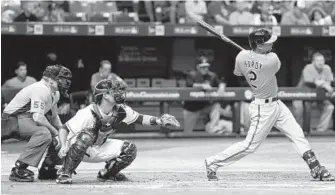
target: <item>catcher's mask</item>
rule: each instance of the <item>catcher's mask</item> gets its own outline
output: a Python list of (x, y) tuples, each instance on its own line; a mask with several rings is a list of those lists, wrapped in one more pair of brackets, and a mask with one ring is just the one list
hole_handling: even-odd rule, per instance
[(51, 66), (47, 66), (47, 67), (43, 73), (43, 76), (50, 78), (56, 81), (58, 85), (58, 89), (61, 95), (68, 98), (69, 97), (68, 90), (69, 89), (71, 85), (71, 81), (72, 75), (71, 71), (65, 67), (60, 65), (49, 65)]
[(117, 104), (122, 104), (125, 102), (126, 96), (126, 87), (123, 81), (113, 80), (108, 79), (104, 79), (97, 83), (94, 89), (94, 90), (93, 94), (96, 101), (97, 96), (102, 95), (105, 93), (111, 93), (114, 99)]

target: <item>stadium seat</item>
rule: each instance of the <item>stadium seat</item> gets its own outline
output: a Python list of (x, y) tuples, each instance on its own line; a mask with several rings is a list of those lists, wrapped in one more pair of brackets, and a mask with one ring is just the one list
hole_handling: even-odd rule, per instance
[(84, 2), (72, 1), (69, 6), (70, 8), (70, 13), (71, 13), (77, 17), (82, 18), (82, 20), (86, 20), (86, 17), (89, 15), (93, 15), (91, 6), (88, 2)]
[(82, 19), (86, 17), (86, 16), (84, 13), (80, 14), (76, 13), (78, 14), (71, 14), (73, 13), (66, 15), (64, 17), (64, 21), (69, 22), (82, 22), (86, 20), (84, 19)]
[(115, 16), (115, 22), (120, 23), (128, 23), (135, 22), (133, 21), (135, 20), (128, 15), (123, 14)]
[(70, 5), (70, 12), (73, 13), (82, 13), (80, 12), (87, 13), (91, 13), (92, 9), (91, 11), (91, 6), (90, 4), (86, 2), (72, 1), (71, 0), (69, 7)]
[(177, 81), (174, 79), (167, 79), (159, 78), (156, 78), (152, 79), (152, 87), (159, 88), (172, 88), (177, 86)]
[(134, 1), (116, 1), (117, 10), (123, 10), (127, 9), (129, 12), (133, 12), (134, 11), (133, 2)]
[(162, 87), (168, 88), (172, 88), (177, 87), (177, 81), (174, 79), (165, 79), (163, 82), (163, 86)]
[(110, 14), (108, 13), (97, 13), (89, 17), (89, 21), (92, 22), (109, 22), (110, 20)]
[(101, 1), (100, 1), (93, 3), (91, 6), (92, 15), (89, 20), (92, 22), (106, 22), (114, 20), (112, 19), (114, 15), (114, 14), (118, 12), (118, 10), (115, 2)]
[(136, 82), (137, 82), (137, 87), (140, 88), (149, 88), (150, 86), (150, 79), (148, 78), (138, 78)]
[(186, 15), (185, 4), (184, 2), (179, 2), (177, 6), (177, 21), (180, 21), (177, 23), (181, 23), (182, 20), (185, 19)]
[(92, 4), (92, 12), (95, 13), (111, 13), (116, 12), (118, 11), (117, 6), (115, 2), (99, 1), (97, 2)]

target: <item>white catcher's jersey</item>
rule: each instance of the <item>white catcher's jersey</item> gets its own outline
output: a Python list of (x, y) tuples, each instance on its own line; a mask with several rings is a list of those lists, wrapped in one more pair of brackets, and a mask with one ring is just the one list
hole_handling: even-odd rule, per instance
[(244, 50), (239, 53), (236, 58), (234, 74), (238, 76), (244, 76), (251, 87), (254, 97), (264, 99), (277, 96), (278, 89), (277, 80), (275, 75), (278, 71), (280, 69), (281, 63), (278, 57), (275, 53), (271, 52), (267, 54), (259, 54), (254, 52), (250, 50)]
[[(94, 111), (93, 104), (90, 105), (78, 111), (75, 116), (74, 116), (65, 124), (69, 130), (68, 140), (72, 139), (78, 135), (82, 130), (89, 129), (93, 128), (93, 127), (95, 123), (95, 119), (93, 115), (92, 116), (92, 111)], [(126, 115), (122, 121), (123, 122), (129, 125), (130, 124), (136, 121), (139, 116), (139, 113), (133, 110), (133, 109), (126, 105), (122, 105), (123, 110), (125, 111)], [(113, 115), (113, 112), (107, 115), (102, 112), (99, 108), (97, 105), (97, 107), (100, 112), (102, 119), (103, 126), (104, 125), (109, 125), (108, 122), (115, 118), (115, 115)], [(109, 134), (111, 133), (110, 131)]]

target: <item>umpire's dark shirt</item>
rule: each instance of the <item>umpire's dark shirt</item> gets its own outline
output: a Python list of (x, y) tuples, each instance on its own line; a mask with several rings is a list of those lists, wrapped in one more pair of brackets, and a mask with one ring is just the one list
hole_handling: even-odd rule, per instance
[[(193, 87), (193, 84), (196, 83), (208, 83), (213, 87), (218, 87), (221, 82), (217, 75), (214, 73), (210, 71), (209, 71), (207, 75), (203, 75), (198, 72), (199, 71), (193, 70), (195, 71), (191, 71), (187, 76), (186, 86), (189, 87)], [(184, 104), (184, 109), (188, 110), (193, 112), (198, 111), (210, 105), (210, 102), (208, 101), (185, 101)]]

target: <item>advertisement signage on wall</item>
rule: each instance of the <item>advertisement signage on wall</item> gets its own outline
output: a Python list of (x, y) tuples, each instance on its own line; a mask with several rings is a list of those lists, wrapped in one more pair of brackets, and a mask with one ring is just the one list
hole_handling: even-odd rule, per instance
[[(119, 24), (103, 24), (99, 23), (77, 24), (71, 24), (63, 23), (62, 25), (49, 23), (29, 23), (29, 30), (24, 30), (27, 24), (25, 23), (13, 23), (11, 24), (2, 24), (2, 33), (7, 34), (17, 33), (20, 34), (30, 34), (53, 35), (97, 35), (120, 36), (213, 36), (207, 32), (207, 31), (196, 25), (184, 24), (179, 24), (175, 25), (171, 24), (161, 24), (157, 25), (153, 24), (129, 24), (125, 25)], [(274, 34), (282, 36), (335, 36), (335, 26), (271, 26), (266, 28), (271, 28)], [(253, 29), (262, 27), (264, 26), (231, 26), (213, 25), (214, 28), (228, 36), (237, 36), (239, 37), (248, 35)], [(30, 28), (35, 26), (39, 29), (34, 30), (34, 34)], [(41, 31), (41, 27), (45, 29)]]

